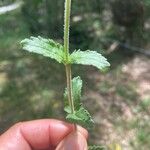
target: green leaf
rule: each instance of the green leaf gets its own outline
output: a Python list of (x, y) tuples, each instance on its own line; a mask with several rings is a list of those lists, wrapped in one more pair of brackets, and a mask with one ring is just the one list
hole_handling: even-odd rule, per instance
[(96, 67), (101, 70), (105, 69), (105, 68), (110, 66), (110, 65), (106, 58), (100, 54), (95, 51), (91, 51), (87, 50), (88, 51), (83, 51), (77, 50), (79, 51), (74, 51), (70, 56), (70, 63), (73, 64), (78, 64), (87, 65), (91, 65)]
[(21, 44), (23, 48), (23, 49), (28, 51), (31, 52), (43, 55), (43, 56), (48, 57), (54, 59), (60, 63), (62, 63), (64, 58), (63, 56), (64, 54), (63, 50), (63, 46), (60, 44), (50, 39), (46, 39), (39, 36), (37, 37), (31, 37), (28, 39), (23, 39), (25, 40), (21, 41)]
[(82, 85), (82, 81), (80, 77), (79, 76), (74, 78), (73, 77), (72, 83), (73, 97), (75, 104), (74, 102), (75, 108), (75, 109), (79, 109), (81, 105), (81, 95)]
[(89, 145), (88, 150), (106, 150), (106, 147), (94, 145), (90, 146)]
[(73, 77), (72, 84), (72, 89), (73, 93), (72, 94), (74, 103), (75, 111), (72, 115), (71, 110), (71, 109), (68, 103), (67, 94), (67, 90), (66, 88), (64, 96), (65, 102), (65, 107), (64, 109), (66, 113), (67, 111), (67, 115), (66, 119), (70, 122), (79, 124), (86, 127), (92, 127), (94, 122), (93, 121), (88, 111), (84, 108), (83, 107), (81, 101), (81, 95), (82, 85), (82, 81), (80, 77), (75, 77), (74, 79)]
[(66, 119), (70, 122), (79, 124), (85, 127), (89, 127), (89, 128), (93, 127), (94, 122), (91, 117), (91, 116), (88, 111), (84, 108), (82, 107), (84, 106), (80, 106), (80, 109), (76, 111), (74, 112), (76, 113), (71, 114), (71, 113), (67, 115)]
[[(81, 96), (82, 82), (81, 78), (79, 76), (72, 79), (72, 92), (73, 96), (72, 94), (74, 103), (75, 110), (78, 110), (80, 108), (81, 104)], [(64, 94), (65, 104), (66, 105), (65, 110), (67, 112), (71, 112), (71, 111), (68, 107), (69, 104), (68, 103), (67, 97), (68, 99), (67, 94), (68, 96), (67, 91), (67, 87)]]

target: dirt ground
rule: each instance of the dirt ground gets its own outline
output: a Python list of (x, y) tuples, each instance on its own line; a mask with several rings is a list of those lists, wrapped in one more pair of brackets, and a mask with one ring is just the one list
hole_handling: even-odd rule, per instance
[[(94, 112), (94, 116), (97, 126), (92, 135), (93, 142), (107, 144), (116, 143), (121, 145), (124, 150), (131, 150), (135, 149), (139, 150), (143, 149), (144, 150), (148, 150), (148, 147), (139, 147), (139, 139), (137, 139), (139, 135), (139, 128), (141, 128), (145, 121), (148, 123), (148, 127), (143, 127), (149, 129), (145, 129), (150, 133), (149, 128), (150, 116), (149, 117), (150, 111), (150, 60), (148, 57), (137, 55), (127, 63), (121, 65), (117, 72), (112, 72), (112, 71), (107, 74), (101, 75), (97, 72), (89, 74), (88, 79), (93, 81), (94, 89), (88, 88), (84, 98), (86, 102), (88, 108), (90, 108), (90, 111)], [(137, 121), (136, 125), (132, 124)], [(149, 134), (148, 137), (144, 137), (150, 139)], [(142, 110), (143, 105), (145, 105)]]

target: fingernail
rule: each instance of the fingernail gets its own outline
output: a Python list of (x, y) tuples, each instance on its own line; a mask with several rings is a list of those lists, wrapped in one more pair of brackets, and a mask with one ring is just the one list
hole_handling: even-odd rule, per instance
[(59, 145), (57, 146), (56, 150), (87, 150), (87, 142), (84, 136), (79, 132), (74, 132), (72, 133), (65, 138), (65, 139), (61, 141)]

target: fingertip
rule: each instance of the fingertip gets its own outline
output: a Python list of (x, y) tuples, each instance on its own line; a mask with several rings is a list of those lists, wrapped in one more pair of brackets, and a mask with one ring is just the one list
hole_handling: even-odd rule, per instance
[(77, 126), (77, 131), (79, 131), (87, 140), (88, 138), (88, 131), (84, 128), (80, 126)]
[(78, 131), (75, 131), (71, 133), (60, 142), (56, 148), (56, 150), (71, 150), (69, 149), (74, 150), (87, 150), (87, 142), (85, 137), (82, 133)]

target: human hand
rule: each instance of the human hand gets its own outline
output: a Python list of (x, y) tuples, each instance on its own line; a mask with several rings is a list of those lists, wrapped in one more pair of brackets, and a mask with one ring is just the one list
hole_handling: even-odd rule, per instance
[(74, 131), (74, 126), (70, 124), (60, 121), (52, 119), (42, 119), (44, 120), (39, 120), (24, 122), (18, 123), (12, 127), (3, 134), (0, 137), (0, 150), (55, 150), (87, 150), (87, 143), (86, 141), (88, 134), (86, 130), (78, 126), (76, 131)]

